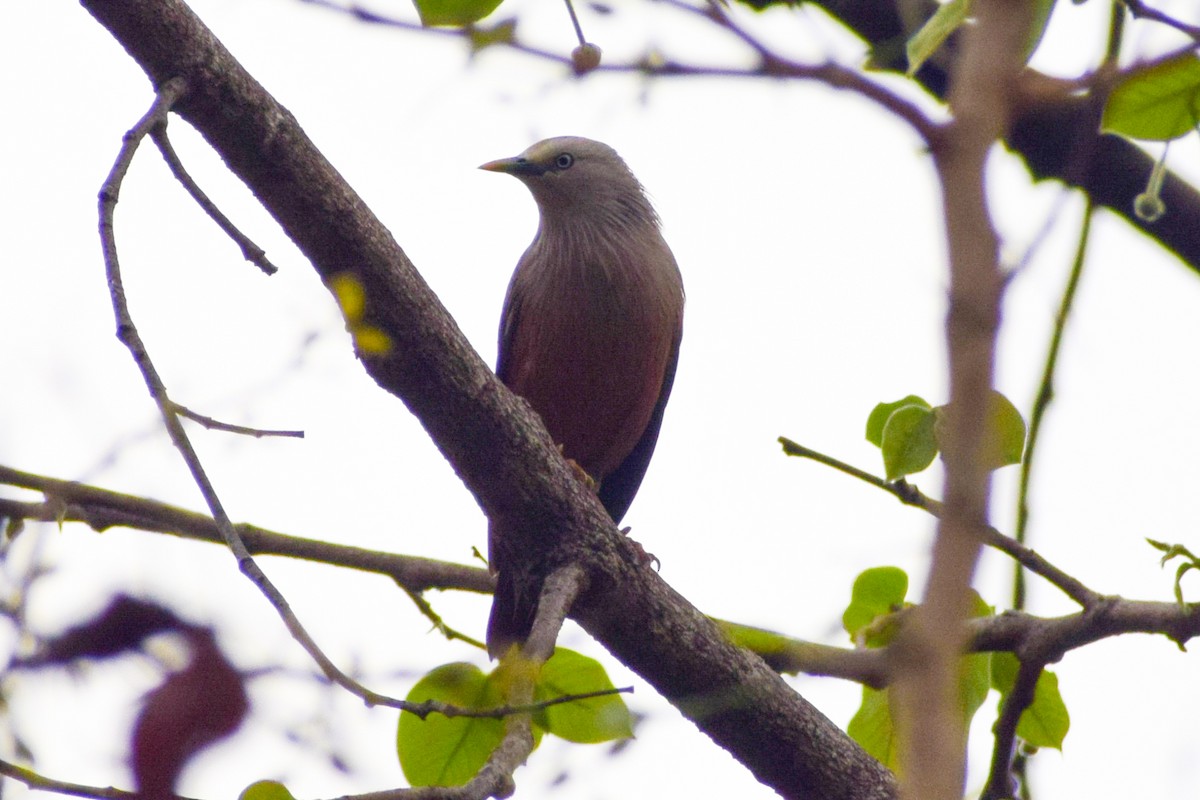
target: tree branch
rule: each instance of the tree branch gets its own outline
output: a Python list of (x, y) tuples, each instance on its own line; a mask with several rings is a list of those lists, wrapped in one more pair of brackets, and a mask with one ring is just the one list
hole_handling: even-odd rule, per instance
[[(115, 527), (125, 527), (168, 534), (194, 540), (223, 544), (223, 540), (212, 517), (159, 502), (71, 481), (64, 481), (23, 472), (0, 465), (0, 483), (41, 492), (47, 497), (45, 503), (26, 503), (0, 497), (0, 515), (16, 519), (29, 519), (50, 522), (78, 521), (99, 532)], [(279, 533), (248, 524), (235, 525), (249, 553), (256, 555), (276, 555), (313, 561), (388, 576), (409, 591), (418, 593), (430, 589), (451, 589), (490, 594), (495, 582), (486, 569), (413, 556), (398, 555)]]
[[(988, 524), (981, 532), (983, 544), (1005, 553), (1026, 569), (1044, 578), (1082, 606), (1087, 607), (1103, 600), (1102, 595), (1048, 561), (1035, 551)], [(808, 458), (824, 464), (892, 494), (904, 504), (919, 508), (938, 518), (945, 512), (941, 502), (927, 496), (915, 486), (902, 479), (891, 482), (827, 455), (806, 447), (786, 437), (778, 437), (786, 455)]]
[(954, 116), (932, 156), (941, 185), (949, 258), (950, 293), (946, 324), (950, 395), (941, 447), (945, 468), (944, 506), (933, 547), (932, 562), (922, 601), (905, 622), (892, 646), (896, 671), (893, 698), (898, 735), (904, 754), (903, 796), (912, 800), (955, 800), (961, 797), (965, 780), (965, 730), (959, 704), (958, 673), (964, 638), (960, 632), (971, 608), (970, 585), (981, 548), (988, 512), (991, 474), (983, 460), (1003, 278), (999, 266), (999, 241), (990, 221), (983, 173), (989, 152), (1006, 128), (1031, 17), (1030, 4), (1021, 0), (990, 0), (974, 4), (977, 24), (968, 31), (955, 71), (949, 106)]
[(896, 792), (893, 776), (791, 689), (756, 656), (727, 642), (714, 624), (661, 581), (614, 526), (593, 494), (577, 481), (537, 417), (494, 378), (386, 230), (301, 131), (293, 118), (248, 74), (179, 0), (83, 0), (84, 7), (114, 35), (157, 85), (179, 76), (192, 88), (175, 110), (198, 130), (268, 209), (326, 282), (362, 302), (343, 306), (366, 370), (386, 390), (404, 400), (488, 514), (522, 537), (513, 545), (549, 574), (560, 565), (578, 563), (589, 577), (588, 590), (574, 603), (573, 617), (765, 783), (791, 798), (889, 798)]

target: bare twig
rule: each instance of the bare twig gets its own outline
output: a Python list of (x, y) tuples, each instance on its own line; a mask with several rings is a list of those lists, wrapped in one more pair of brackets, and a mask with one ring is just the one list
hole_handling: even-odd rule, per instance
[[(1029, 513), (1028, 505), (1033, 459), (1036, 453), (1043, 421), (1054, 394), (1054, 378), (1065, 329), (1086, 260), (1087, 245), (1090, 237), (1091, 223), (1095, 207), (1092, 199), (1088, 198), (1073, 264), (1060, 302), (1040, 384), (1031, 410), (1028, 441), (1022, 461), (1018, 494), (1015, 539), (1018, 544), (1025, 545)], [(1014, 576), (1013, 608), (1019, 610), (1025, 607), (1025, 587), (1022, 569), (1019, 563)]]
[[(33, 789), (48, 791), (58, 794), (102, 800), (142, 800), (140, 793), (109, 787), (99, 787), (73, 783), (49, 778), (29, 769), (0, 759), (0, 774), (15, 780)], [(188, 800), (188, 798), (176, 796), (175, 800)]]
[[(118, 526), (168, 534), (196, 540), (222, 544), (223, 539), (212, 517), (155, 501), (71, 481), (64, 481), (20, 471), (0, 465), (0, 483), (41, 492), (48, 498), (46, 503), (28, 503), (0, 498), (0, 514), (15, 518), (54, 522), (74, 521), (83, 523), (99, 532)], [(237, 524), (236, 528), (247, 548), (252, 554), (285, 556), (386, 575), (410, 591), (421, 592), (430, 589), (450, 589), (490, 594), (495, 582), (486, 569), (419, 557), (394, 554), (279, 533), (248, 524)]]
[(248, 427), (222, 422), (194, 411), (180, 404), (172, 402), (172, 407), (176, 414), (192, 420), (210, 430), (216, 430), (259, 438), (268, 437), (279, 437), (304, 438), (304, 432), (300, 430), (273, 430)]
[(1193, 25), (1182, 22), (1162, 12), (1147, 6), (1143, 0), (1120, 0), (1135, 18), (1141, 18), (1151, 20), (1170, 27), (1199, 42), (1200, 42), (1200, 26)]
[[(665, 4), (684, 12), (699, 15), (720, 24), (753, 49), (760, 57), (760, 63), (752, 68), (726, 67), (686, 63), (650, 54), (628, 62), (603, 62), (594, 70), (622, 73), (635, 73), (651, 77), (755, 77), (788, 78), (819, 81), (832, 88), (856, 93), (891, 112), (907, 123), (933, 148), (940, 135), (941, 126), (928, 117), (918, 106), (857, 71), (833, 62), (818, 64), (804, 64), (773, 52), (713, 6), (698, 6), (679, 0), (663, 0)], [(342, 5), (330, 0), (302, 0), (337, 12), (349, 14), (362, 21), (410, 31), (437, 34), (464, 39), (474, 47), (481, 29), (474, 27), (429, 29), (410, 21), (381, 15), (355, 4)], [(506, 36), (489, 43), (507, 47), (517, 52), (572, 68), (574, 63), (569, 55), (529, 45), (512, 36)], [(510, 23), (500, 22), (493, 31)]]
[(990, 496), (991, 475), (983, 460), (1003, 278), (999, 263), (999, 242), (989, 216), (983, 176), (988, 154), (1006, 132), (1031, 16), (1031, 5), (1020, 0), (990, 0), (975, 3), (976, 25), (965, 33), (961, 56), (955, 65), (949, 104), (955, 118), (933, 151), (934, 165), (940, 179), (949, 258), (949, 304), (946, 327), (950, 390), (941, 447), (945, 470), (945, 504), (939, 520), (924, 597), (891, 645), (896, 673), (892, 697), (898, 736), (904, 754), (902, 796), (914, 800), (955, 800), (961, 797), (965, 778), (965, 730), (958, 700), (959, 661), (965, 642), (961, 630), (971, 608), (970, 585), (982, 546)]
[(187, 91), (186, 81), (174, 77), (160, 86), (150, 110), (125, 136), (116, 160), (99, 193), (99, 227), (106, 270), (116, 321), (117, 337), (129, 350), (159, 411), (172, 442), (183, 458), (194, 481), (201, 492), (225, 543), (237, 560), (239, 568), (259, 589), (275, 609), (292, 636), (309, 654), (328, 678), (365, 701), (369, 705), (383, 705), (403, 709), (411, 705), (405, 701), (371, 691), (342, 671), (327, 657), (301, 623), (282, 594), (261, 570), (229, 518), (180, 421), (177, 412), (137, 330), (128, 307), (120, 271), (114, 228), (114, 215), (121, 184), (140, 142), (155, 129), (163, 126), (171, 108)]
[(421, 613), (431, 622), (435, 629), (449, 641), (460, 640), (481, 650), (486, 650), (486, 645), (482, 642), (459, 631), (446, 624), (445, 622), (421, 592), (411, 590), (403, 584), (398, 582), (399, 586), (407, 595)]
[(202, 190), (186, 170), (170, 142), (166, 130), (165, 124), (152, 129), (150, 134), (173, 174), (195, 201), (208, 215), (241, 249), (245, 259), (256, 265), (261, 271), (268, 275), (276, 273), (278, 268), (270, 262), (264, 250), (238, 229), (233, 223)]
[[(577, 565), (569, 565), (550, 573), (543, 584), (536, 614), (529, 636), (519, 650), (514, 648), (503, 657), (499, 669), (507, 671), (506, 694), (512, 703), (529, 705), (533, 700), (537, 670), (553, 653), (559, 631), (573, 603), (586, 585), (586, 575)], [(519, 714), (506, 717), (504, 737), (480, 772), (470, 783), (485, 787), (495, 786), (506, 791), (495, 796), (506, 797), (516, 789), (512, 775), (528, 757), (534, 746), (530, 714)]]
[(1012, 761), (1015, 750), (1017, 726), (1021, 716), (1034, 700), (1037, 682), (1044, 669), (1044, 664), (1036, 661), (1021, 661), (1013, 686), (1005, 699), (999, 717), (994, 726), (995, 743), (989, 777), (980, 800), (1004, 800), (1013, 797)]
[[(983, 544), (1007, 554), (1028, 570), (1046, 579), (1082, 606), (1089, 607), (1101, 601), (1105, 596), (1091, 589), (1077, 579), (1055, 566), (1035, 551), (988, 525), (981, 530)], [(903, 480), (891, 482), (799, 444), (785, 437), (778, 438), (786, 454), (810, 459), (826, 465), (890, 493), (905, 504), (919, 508), (940, 519), (945, 510), (942, 503), (925, 495), (916, 487)]]

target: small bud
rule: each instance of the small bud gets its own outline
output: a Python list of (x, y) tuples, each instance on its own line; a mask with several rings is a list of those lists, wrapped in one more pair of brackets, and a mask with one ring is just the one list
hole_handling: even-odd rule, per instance
[(1145, 192), (1136, 196), (1134, 203), (1134, 213), (1140, 220), (1149, 223), (1155, 222), (1162, 217), (1166, 210), (1165, 203), (1158, 195)]
[(1148, 223), (1153, 223), (1163, 216), (1166, 210), (1166, 206), (1160, 195), (1166, 171), (1165, 162), (1169, 146), (1169, 141), (1161, 157), (1155, 164), (1151, 172), (1145, 191), (1134, 198), (1134, 214), (1141, 220)]
[(595, 69), (600, 65), (602, 50), (593, 43), (584, 43), (574, 49), (571, 56), (573, 69), (576, 75), (581, 76)]

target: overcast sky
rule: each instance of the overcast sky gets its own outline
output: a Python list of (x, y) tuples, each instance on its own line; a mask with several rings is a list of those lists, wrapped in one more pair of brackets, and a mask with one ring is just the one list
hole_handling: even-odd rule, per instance
[[(814, 640), (847, 645), (839, 623), (855, 574), (890, 563), (908, 569), (916, 597), (925, 574), (932, 520), (849, 478), (779, 454), (780, 434), (879, 473), (883, 467), (861, 433), (872, 405), (913, 393), (944, 403), (944, 252), (935, 178), (916, 136), (860, 98), (809, 84), (594, 76), (582, 81), (523, 55), (489, 50), (472, 61), (453, 39), (374, 28), (293, 0), (195, 0), (193, 7), (251, 73), (277, 97), (386, 224), (486, 360), (494, 360), (496, 326), (507, 277), (537, 225), (534, 204), (519, 182), (475, 168), (553, 134), (581, 134), (613, 144), (650, 191), (684, 274), (689, 300), (679, 373), (654, 462), (626, 521), (677, 589), (708, 613)], [(377, 389), (355, 361), (337, 309), (307, 263), (195, 133), (176, 119), (170, 134), (197, 180), (282, 269), (269, 279), (247, 264), (182, 192), (150, 146), (140, 153), (122, 191), (116, 227), (133, 314), (175, 400), (236, 424), (305, 429), (305, 440), (254, 440), (196, 431), (196, 444), (232, 517), (293, 534), (468, 563), (485, 538), (485, 519), (403, 405)], [(0, 56), (5, 104), (0, 283), (0, 464), (202, 508), (114, 329), (96, 234), (95, 196), (124, 134), (153, 99), (142, 72), (76, 2), (46, 0), (0, 7)], [(1142, 537), (1196, 543), (1200, 386), (1194, 375), (1200, 296), (1198, 277), (1112, 215), (1100, 214), (1034, 477), (1032, 545), (1097, 591), (1169, 601), (1171, 578)], [(1063, 755), (1047, 751), (1033, 762), (1039, 797), (1185, 797), (1200, 783), (1195, 740), (1197, 658), (1161, 638), (1123, 638), (1076, 651), (1055, 667), (1073, 720)], [(82, 618), (115, 590), (155, 597), (218, 629), (239, 667), (309, 664), (223, 550), (145, 533), (67, 528), (26, 537), (7, 573), (36, 557), (55, 567), (30, 600), (31, 626), (46, 634)], [(195, 797), (229, 797), (257, 778), (283, 777), (298, 797), (329, 796), (398, 786), (393, 711), (371, 711), (297, 677), (255, 682), (255, 719), (191, 768), (179, 790)], [(614, 681), (638, 687), (629, 704), (649, 718), (624, 753), (547, 741), (517, 778), (524, 797), (543, 796), (561, 770), (571, 774), (554, 797), (772, 796), (623, 667), (612, 665)], [(484, 656), (440, 641), (388, 581), (269, 559), (263, 562), (329, 655), (380, 690), (403, 694), (429, 666)], [(1054, 184), (1032, 186), (1017, 162), (997, 151), (989, 175), (994, 214), (1011, 262), (1023, 255), (1052, 211), (1055, 225), (1006, 297), (997, 386), (1027, 412), (1080, 223), (1082, 201)], [(154, 680), (143, 664), (126, 663), (84, 673), (6, 682), (13, 722), (49, 776), (85, 783), (126, 785), (124, 739), (136, 699)], [(681, 60), (744, 63), (747, 54), (685, 14), (620, 7), (609, 17), (582, 9), (585, 31), (614, 60), (656, 45)], [(1096, 63), (1105, 12), (1098, 1), (1062, 5), (1036, 66), (1068, 76)], [(861, 60), (860, 50), (812, 10), (752, 18), (797, 58)], [(569, 51), (572, 33), (560, 4), (509, 0), (532, 42)], [(853, 715), (860, 690), (849, 683), (800, 677), (793, 685), (841, 726)], [(482, 634), (488, 599), (432, 597), (452, 625)], [(976, 585), (990, 604), (1008, 603), (1011, 572), (1005, 559), (988, 553)], [(973, 788), (985, 777), (992, 701), (980, 714), (971, 744)], [(998, 472), (994, 523), (1009, 531), (1016, 469)], [(1039, 614), (1070, 613), (1072, 604), (1035, 578), (1029, 608)], [(1172, 146), (1172, 165), (1194, 180), (1200, 173), (1196, 137)], [(1134, 29), (1129, 56), (1154, 54), (1165, 40)], [(600, 657), (602, 650), (572, 626), (563, 643)], [(332, 747), (352, 768), (341, 776), (318, 756)], [(913, 482), (937, 496), (941, 477), (936, 467)]]

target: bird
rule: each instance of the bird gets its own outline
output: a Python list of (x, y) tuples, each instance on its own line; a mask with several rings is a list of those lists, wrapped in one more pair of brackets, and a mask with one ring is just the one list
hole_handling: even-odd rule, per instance
[[(526, 400), (540, 416), (563, 455), (587, 473), (614, 524), (621, 521), (637, 493), (653, 453), (676, 372), (682, 334), (685, 297), (680, 269), (660, 230), (660, 220), (640, 182), (613, 148), (600, 142), (572, 135), (538, 141), (519, 155), (484, 163), (480, 169), (514, 176), (530, 190), (540, 215), (535, 238), (520, 258), (508, 286), (500, 321), (496, 374), (507, 387)], [(519, 562), (494, 521), (489, 524), (489, 566), (498, 579), (486, 636), (489, 655), (496, 659), (528, 636), (536, 613), (538, 586), (530, 586), (517, 575)]]

